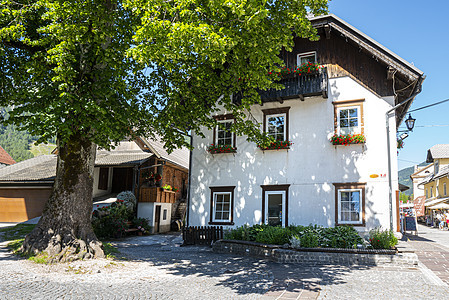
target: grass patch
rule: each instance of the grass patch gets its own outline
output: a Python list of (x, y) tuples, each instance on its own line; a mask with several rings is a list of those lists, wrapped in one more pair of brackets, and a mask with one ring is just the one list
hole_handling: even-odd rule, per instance
[(7, 241), (14, 240), (22, 239), (29, 233), (33, 230), (36, 225), (34, 224), (17, 224), (17, 225), (13, 227), (9, 227), (0, 229), (0, 234), (2, 235), (3, 239)]
[(103, 246), (104, 253), (106, 258), (114, 259), (116, 258), (116, 254), (120, 253), (119, 250), (110, 243), (104, 242), (102, 242)]

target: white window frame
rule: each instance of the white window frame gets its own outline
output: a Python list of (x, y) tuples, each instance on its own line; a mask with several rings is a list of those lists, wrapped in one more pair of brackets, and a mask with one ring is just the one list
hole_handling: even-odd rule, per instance
[(317, 62), (316, 52), (314, 51), (310, 51), (312, 52), (307, 52), (298, 54), (297, 57), (297, 65), (300, 66), (301, 64), (301, 58), (304, 57), (312, 56), (313, 54), (314, 58), (314, 61), (312, 62)]
[(264, 220), (264, 224), (269, 224), (268, 221), (268, 202), (269, 195), (278, 195), (278, 194), (282, 195), (282, 214), (281, 221), (282, 227), (285, 227), (286, 207), (286, 191), (282, 191), (284, 190), (280, 191), (265, 191), (265, 198), (264, 209), (265, 213)]
[[(363, 202), (363, 194), (362, 196), (363, 190), (361, 189), (338, 189), (338, 212), (337, 210), (338, 218), (338, 224), (354, 224), (358, 225), (363, 224), (363, 206), (362, 208)], [(345, 221), (341, 220), (341, 193), (344, 192), (359, 192), (359, 220), (357, 221)]]
[(285, 113), (281, 113), (279, 114), (267, 114), (265, 123), (266, 125), (265, 131), (269, 136), (270, 134), (268, 128), (270, 126), (269, 122), (269, 118), (276, 117), (283, 117), (284, 121), (283, 125), (283, 137), (284, 137), (282, 141), (284, 141), (288, 140), (288, 137), (286, 136), (287, 132), (287, 114)]
[[(231, 222), (232, 212), (233, 207), (232, 202), (233, 201), (232, 196), (232, 192), (213, 192), (213, 205), (212, 218), (212, 222), (222, 223), (226, 222)], [(216, 211), (217, 199), (217, 195), (229, 195), (229, 215), (228, 219), (216, 219)]]
[[(226, 131), (221, 129), (219, 125), (217, 125), (215, 129), (216, 130), (215, 137), (215, 142), (214, 140), (215, 145), (218, 145), (218, 141), (219, 137), (218, 136), (219, 130)], [(230, 119), (232, 120), (222, 120), (216, 121), (219, 123), (231, 123), (231, 126), (233, 122), (234, 124), (234, 120)], [(234, 132), (230, 131), (231, 135), (231, 144), (228, 145), (230, 145), (233, 147), (235, 147), (234, 142)]]
[[(342, 110), (357, 109), (357, 118), (358, 122), (357, 129), (353, 132), (349, 133), (350, 134), (361, 134), (361, 106), (357, 105), (353, 106), (345, 106), (337, 107), (337, 130), (338, 134), (343, 134), (340, 127), (340, 111)], [(348, 133), (344, 133), (347, 134), (349, 134)]]

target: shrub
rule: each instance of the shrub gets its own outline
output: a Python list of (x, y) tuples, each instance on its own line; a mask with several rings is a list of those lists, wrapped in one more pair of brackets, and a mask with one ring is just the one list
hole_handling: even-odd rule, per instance
[(149, 224), (149, 223), (148, 219), (144, 218), (134, 218), (132, 221), (133, 227), (138, 229), (144, 233), (145, 234), (149, 233), (150, 232), (152, 227)]
[(372, 230), (371, 230), (369, 234), (369, 239), (370, 243), (374, 249), (390, 249), (395, 246), (398, 242), (398, 240), (394, 235), (394, 233), (390, 230), (384, 230), (384, 231), (380, 228), (376, 228)]
[(113, 214), (109, 214), (100, 218), (95, 218), (92, 222), (93, 229), (98, 238), (110, 238), (115, 237), (113, 238), (122, 237), (125, 233), (126, 229), (128, 229), (127, 220), (119, 216)]
[(274, 244), (281, 245), (289, 243), (295, 248), (303, 247), (306, 248), (314, 248), (318, 247), (329, 248), (354, 248), (359, 244), (363, 244), (363, 240), (355, 229), (349, 226), (341, 226), (333, 228), (326, 228), (317, 225), (301, 226), (290, 226), (286, 228), (278, 227), (274, 227), (266, 225), (255, 225), (251, 227), (246, 225), (229, 231), (225, 236), (225, 239), (230, 239), (254, 241), (269, 244)]
[(291, 233), (289, 229), (278, 226), (274, 227), (272, 226), (268, 226), (265, 228), (257, 234), (256, 239), (257, 242), (268, 244), (282, 245), (288, 243), (291, 237)]

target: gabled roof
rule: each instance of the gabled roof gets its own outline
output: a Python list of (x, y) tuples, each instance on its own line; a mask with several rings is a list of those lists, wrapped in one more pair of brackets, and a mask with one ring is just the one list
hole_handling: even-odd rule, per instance
[(23, 161), (17, 163), (0, 169), (0, 181), (19, 182), (41, 181), (46, 182), (51, 182), (54, 180), (56, 173), (57, 155), (42, 155), (37, 157), (36, 157)]
[(428, 150), (427, 154), (427, 158), (426, 162), (432, 162), (435, 160), (433, 159), (449, 158), (449, 144), (438, 144), (433, 146)]
[(434, 179), (438, 179), (449, 175), (449, 165), (445, 165), (447, 166), (440, 167), (439, 171), (436, 175), (435, 173)]
[(153, 154), (149, 152), (145, 152), (141, 150), (124, 150), (114, 151), (98, 150), (97, 153), (95, 163), (96, 166), (115, 166), (136, 165), (140, 165), (150, 158)]
[(159, 158), (165, 159), (167, 161), (184, 168), (189, 169), (189, 155), (190, 153), (188, 149), (184, 148), (178, 149), (174, 149), (170, 154), (165, 150), (163, 140), (158, 136), (154, 136), (156, 137), (152, 139), (142, 138), (142, 139), (151, 151)]
[(16, 163), (14, 159), (0, 146), (0, 164), (11, 165)]
[[(412, 179), (416, 177), (423, 177), (428, 176), (425, 171), (427, 170), (435, 164), (431, 163), (424, 167), (417, 170), (417, 171), (410, 175), (410, 176)], [(431, 171), (427, 171), (428, 174)], [(423, 172), (424, 172), (424, 174), (419, 174)]]
[[(187, 149), (178, 149), (169, 154), (164, 150), (162, 142), (158, 141), (150, 141), (146, 141), (156, 153), (153, 153), (147, 150), (143, 150), (134, 144), (134, 142), (124, 142), (115, 149), (110, 151), (104, 150), (97, 150), (95, 166), (133, 166), (142, 164), (157, 153), (157, 156), (171, 163), (188, 169), (189, 163), (188, 164), (189, 152)], [(57, 155), (52, 154), (50, 155), (44, 155), (29, 159), (0, 169), (0, 183), (12, 182), (29, 183), (35, 182), (52, 183), (56, 176)]]
[[(425, 78), (424, 73), (413, 65), (362, 32), (333, 14), (319, 16), (310, 18), (312, 25), (316, 28), (323, 28), (327, 36), (333, 30), (337, 32), (355, 45), (361, 50), (365, 51), (378, 61), (386, 65), (386, 71), (393, 76), (397, 73), (403, 78), (404, 88), (401, 89), (401, 93), (398, 93), (395, 98), (396, 104), (403, 102), (410, 97), (414, 98), (396, 109), (396, 126), (400, 125), (415, 97), (421, 90), (422, 83)], [(399, 81), (395, 75), (396, 81)]]

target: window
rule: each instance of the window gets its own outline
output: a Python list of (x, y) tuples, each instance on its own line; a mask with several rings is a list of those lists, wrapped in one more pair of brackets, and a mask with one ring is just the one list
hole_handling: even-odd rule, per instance
[(428, 196), (428, 189), (426, 189), (426, 199), (430, 198)]
[(359, 100), (354, 100), (333, 102), (334, 106), (334, 119), (335, 133), (340, 135), (355, 134), (363, 134), (364, 130), (363, 105), (364, 99)]
[(98, 189), (101, 190), (107, 190), (108, 188), (109, 172), (109, 168), (100, 168), (98, 185)]
[(447, 194), (446, 183), (443, 183), (443, 193), (445, 197)]
[(276, 115), (268, 115), (266, 116), (266, 120), (267, 128), (266, 128), (268, 135), (273, 137), (276, 141), (284, 141), (286, 136), (285, 129), (285, 123), (286, 115), (284, 114), (278, 114)]
[(277, 141), (284, 141), (288, 140), (288, 133), (289, 121), (288, 112), (291, 107), (286, 107), (282, 108), (279, 108), (262, 110), (264, 114), (264, 130), (267, 134), (271, 136)]
[(340, 134), (359, 134), (360, 132), (360, 121), (359, 123), (360, 115), (360, 109), (357, 105), (353, 107), (343, 108), (339, 108), (337, 109), (338, 113), (338, 130)]
[(214, 142), (212, 142), (216, 145), (229, 145), (235, 147), (235, 135), (231, 130), (234, 120), (233, 116), (231, 114), (227, 114), (227, 115), (216, 116), (215, 119), (217, 120), (218, 124), (215, 129), (214, 132), (214, 138), (213, 136)]
[(336, 214), (335, 219), (336, 225), (343, 225), (348, 224), (356, 226), (365, 226), (365, 183), (334, 183), (336, 190)]
[(290, 185), (261, 185), (262, 191), (262, 213), (263, 223), (273, 226), (288, 226), (288, 190)]
[(210, 187), (211, 191), (211, 211), (210, 220), (209, 224), (233, 225), (233, 204), (234, 192), (235, 186), (229, 186), (225, 187)]
[(163, 212), (163, 220), (166, 220), (167, 218), (167, 209), (164, 209)]
[(430, 187), (430, 196), (432, 199), (433, 195), (433, 187)]
[(434, 164), (434, 174), (436, 175), (439, 171), (439, 162), (437, 159)]
[(308, 53), (304, 53), (298, 54), (297, 65), (301, 65), (305, 63), (310, 63), (308, 62), (315, 63), (316, 61), (316, 52), (306, 52)]

